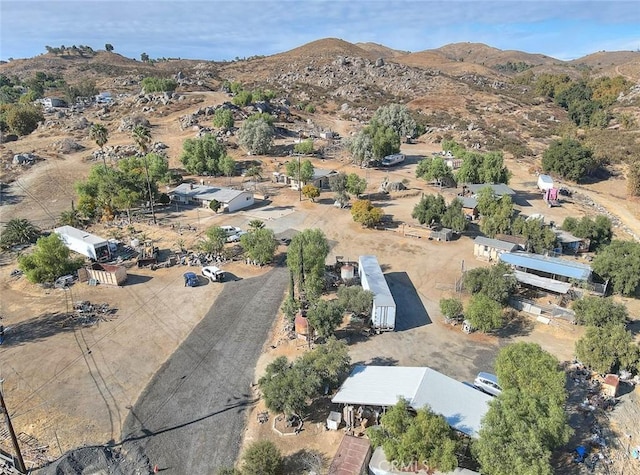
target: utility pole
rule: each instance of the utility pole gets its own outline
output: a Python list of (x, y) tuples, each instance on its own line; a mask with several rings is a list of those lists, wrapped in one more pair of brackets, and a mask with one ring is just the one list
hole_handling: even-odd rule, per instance
[(6, 422), (10, 435), (14, 449), (16, 453), (16, 457), (18, 465), (18, 470), (22, 473), (27, 473), (25, 465), (19, 446), (17, 438), (10, 419), (9, 413), (6, 407), (2, 392), (2, 388), (0, 386), (0, 410), (4, 413)]
[(298, 157), (298, 179), (299, 197), (299, 201), (302, 201), (302, 192), (301, 173), (301, 158), (299, 154)]
[(146, 177), (148, 191), (149, 197), (149, 201), (151, 210), (152, 218), (154, 224), (157, 224), (154, 209), (153, 198), (151, 190), (151, 186), (150, 182), (147, 158), (146, 154), (143, 158), (144, 162)]

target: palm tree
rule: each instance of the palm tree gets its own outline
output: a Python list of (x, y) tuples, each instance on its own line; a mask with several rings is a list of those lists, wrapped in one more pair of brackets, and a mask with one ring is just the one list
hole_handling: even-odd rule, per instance
[(265, 224), (262, 220), (258, 219), (252, 219), (248, 224), (249, 227), (252, 231), (255, 230), (261, 229), (265, 227)]
[(100, 148), (101, 154), (103, 161), (105, 169), (106, 169), (106, 159), (103, 152), (103, 147), (108, 141), (108, 131), (104, 125), (95, 123), (91, 126), (90, 131), (90, 138), (95, 141)]
[(0, 247), (7, 249), (15, 245), (33, 243), (37, 240), (41, 233), (40, 229), (24, 218), (14, 218), (7, 222), (5, 229), (2, 232), (0, 236)]
[(141, 125), (136, 125), (132, 131), (132, 136), (142, 155), (144, 164), (148, 191), (149, 200), (153, 222), (156, 225), (156, 219), (154, 210), (153, 199), (151, 188), (147, 159), (147, 155), (151, 141), (151, 134), (150, 129)]
[(257, 187), (257, 182), (262, 179), (262, 167), (258, 165), (253, 165), (247, 170), (246, 175), (253, 178), (254, 184), (254, 191)]

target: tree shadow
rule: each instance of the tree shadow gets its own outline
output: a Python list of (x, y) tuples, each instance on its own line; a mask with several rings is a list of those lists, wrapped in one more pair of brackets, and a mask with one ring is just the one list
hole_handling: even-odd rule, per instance
[(292, 474), (311, 473), (323, 473), (329, 463), (328, 457), (324, 454), (318, 451), (310, 449), (302, 449), (294, 453), (286, 456), (284, 462), (284, 472)]
[(20, 203), (24, 199), (24, 195), (17, 195), (14, 191), (10, 186), (0, 182), (0, 206), (5, 205), (12, 205)]
[(70, 313), (54, 312), (56, 313), (48, 313), (18, 323), (9, 327), (5, 328), (5, 337), (2, 346), (19, 346), (27, 343), (39, 341), (61, 333), (73, 332), (75, 329), (88, 327), (97, 324), (101, 321), (107, 321), (111, 318), (107, 315), (103, 317), (94, 315), (85, 315)]
[(394, 358), (386, 356), (377, 356), (365, 361), (360, 361), (352, 363), (352, 367), (361, 366), (394, 366), (398, 364), (398, 360)]
[(125, 283), (126, 286), (141, 284), (145, 283), (152, 279), (152, 277), (143, 275), (131, 274), (127, 274), (127, 279)]
[(513, 312), (512, 316), (507, 318), (507, 323), (502, 327), (496, 330), (492, 333), (502, 339), (508, 339), (520, 336), (528, 336), (533, 330), (535, 325), (531, 319), (523, 315)]

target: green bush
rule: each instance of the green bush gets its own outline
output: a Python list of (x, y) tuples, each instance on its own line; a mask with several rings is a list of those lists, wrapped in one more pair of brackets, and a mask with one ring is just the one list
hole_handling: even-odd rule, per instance
[(154, 77), (147, 77), (142, 80), (142, 87), (145, 93), (162, 92), (174, 92), (178, 85), (177, 82), (171, 79), (167, 79)]

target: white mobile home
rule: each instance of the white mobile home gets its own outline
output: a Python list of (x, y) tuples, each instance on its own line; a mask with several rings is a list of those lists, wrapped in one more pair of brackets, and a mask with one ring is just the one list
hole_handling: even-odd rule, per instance
[(359, 263), (358, 270), (361, 283), (363, 288), (374, 293), (374, 297), (371, 318), (373, 328), (377, 331), (392, 331), (395, 329), (396, 305), (376, 257), (372, 255), (359, 256)]
[(215, 200), (221, 204), (221, 208), (223, 212), (234, 212), (248, 207), (254, 205), (254, 195), (250, 191), (238, 190), (186, 183), (182, 183), (168, 193), (172, 201), (175, 202), (190, 205), (198, 205), (202, 207), (209, 207), (210, 203)]
[(110, 259), (110, 250), (108, 241), (105, 239), (82, 230), (69, 226), (63, 226), (54, 229), (54, 232), (59, 235), (64, 244), (71, 250), (97, 261)]
[(541, 174), (538, 177), (537, 185), (540, 191), (545, 191), (554, 188), (554, 183), (552, 177), (548, 175)]

